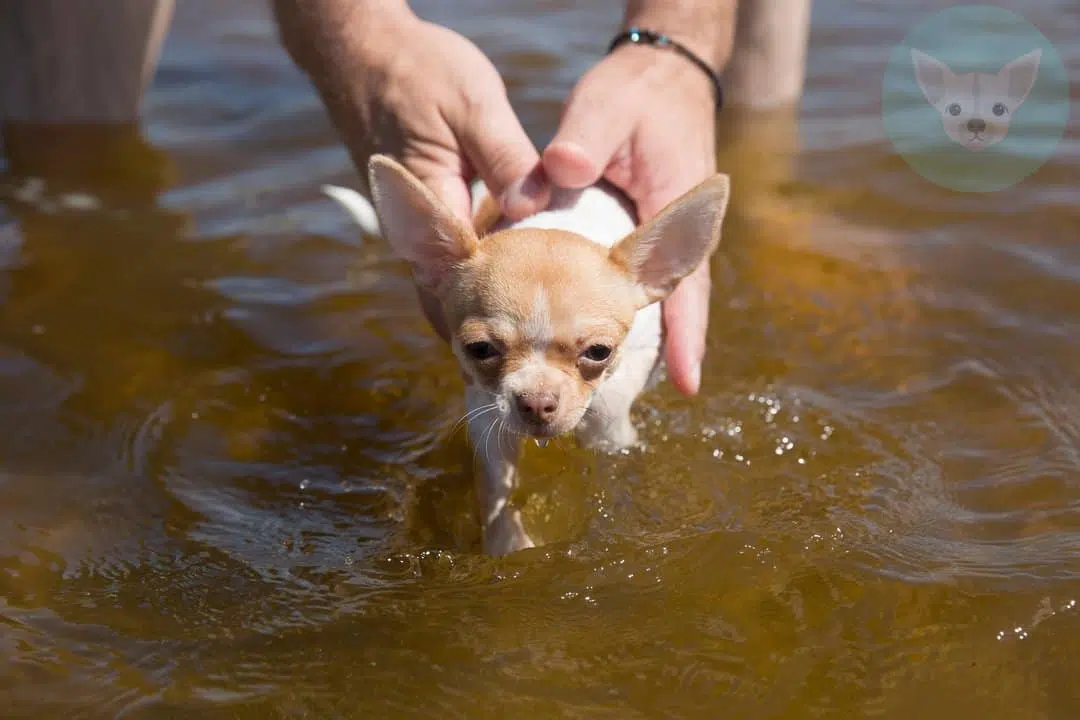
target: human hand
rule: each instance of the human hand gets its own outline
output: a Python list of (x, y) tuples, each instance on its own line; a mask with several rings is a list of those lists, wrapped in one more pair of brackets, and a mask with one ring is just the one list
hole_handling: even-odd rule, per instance
[(386, 153), (398, 159), (456, 213), (467, 219), (471, 214), (470, 181), (479, 175), (510, 217), (519, 218), (541, 209), (548, 202), (548, 189), (539, 179), (539, 155), (511, 108), (502, 79), (490, 60), (471, 42), (456, 32), (416, 17), (407, 7), (353, 12), (344, 24), (333, 64), (314, 79), (359, 168), (363, 169), (371, 153)]
[[(557, 134), (542, 155), (543, 167), (554, 186), (584, 187), (604, 178), (624, 191), (636, 205), (640, 222), (649, 219), (676, 198), (716, 172), (715, 147), (715, 100), (710, 80), (677, 55), (654, 48), (624, 45), (601, 61), (581, 79), (569, 97)], [(707, 262), (682, 281), (662, 305), (667, 338), (666, 358), (670, 377), (679, 391), (691, 396), (698, 391), (707, 330), (711, 284)]]
[[(474, 44), (454, 31), (419, 19), (401, 0), (275, 0), (275, 11), (285, 46), (314, 83), (363, 177), (369, 156), (376, 152), (394, 156), (461, 218), (468, 220), (471, 214), (471, 181), (477, 176), (483, 180), (507, 217), (519, 219), (546, 207), (551, 193), (543, 178), (539, 155), (511, 108), (504, 85), (496, 68)], [(422, 291), (420, 297), (426, 315), (436, 330), (446, 338), (446, 329), (435, 298)]]

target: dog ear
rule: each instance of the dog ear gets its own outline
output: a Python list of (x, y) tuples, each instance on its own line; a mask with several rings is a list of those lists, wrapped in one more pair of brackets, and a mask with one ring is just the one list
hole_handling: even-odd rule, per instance
[(680, 281), (709, 259), (718, 247), (730, 193), (730, 181), (728, 175), (716, 174), (668, 205), (653, 218), (615, 245), (610, 252), (611, 260), (628, 270), (644, 293), (647, 305), (666, 298)]
[(1010, 104), (1010, 112), (1022, 104), (1031, 90), (1036, 80), (1041, 59), (1042, 49), (1036, 49), (1006, 64), (998, 73), (998, 77), (1004, 79)]
[(418, 284), (433, 291), (437, 289), (453, 266), (471, 256), (478, 248), (478, 239), (472, 228), (460, 219), (408, 170), (386, 155), (373, 155), (368, 163), (369, 177), (375, 208), (382, 234), (397, 255), (411, 264)]
[(911, 49), (911, 55), (916, 79), (919, 86), (930, 105), (936, 107), (945, 96), (950, 80), (954, 75), (948, 66), (926, 53), (916, 49)]

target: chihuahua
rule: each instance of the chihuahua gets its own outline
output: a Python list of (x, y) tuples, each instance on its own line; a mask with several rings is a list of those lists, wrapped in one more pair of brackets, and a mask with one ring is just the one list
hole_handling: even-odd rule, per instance
[(521, 440), (532, 437), (541, 446), (554, 437), (573, 433), (585, 447), (619, 451), (637, 443), (637, 434), (630, 417), (632, 402), (652, 383), (661, 364), (663, 339), (660, 302), (692, 271), (711, 257), (718, 245), (729, 196), (729, 177), (716, 173), (638, 228), (633, 209), (619, 192), (603, 184), (580, 190), (557, 189), (548, 208), (517, 223), (505, 219), (481, 182), (475, 185), (472, 222), (458, 218), (405, 168), (385, 155), (375, 155), (368, 164), (374, 206), (352, 189), (326, 185), (324, 192), (339, 201), (366, 233), (383, 236), (397, 256), (410, 263), (417, 286), (437, 298), (453, 353), (465, 379), (468, 435), (482, 466), (477, 473), (477, 495), (481, 507), (483, 548), (488, 555), (502, 555), (535, 546), (510, 498), (518, 483), (517, 468)]
[(941, 115), (944, 129), (950, 140), (972, 151), (980, 151), (1001, 142), (1007, 135), (1013, 114), (1025, 101), (1035, 82), (1041, 58), (1041, 50), (1036, 49), (1006, 64), (996, 73), (955, 73), (946, 65), (925, 52), (912, 48), (911, 54), (917, 82), (927, 100)]

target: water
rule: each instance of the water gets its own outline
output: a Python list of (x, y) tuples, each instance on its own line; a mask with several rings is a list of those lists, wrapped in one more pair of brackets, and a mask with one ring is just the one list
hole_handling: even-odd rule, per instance
[[(816, 7), (807, 95), (799, 115), (724, 116), (720, 161), (738, 186), (714, 274), (716, 288), (703, 395), (690, 402), (667, 387), (645, 398), (638, 415), (648, 450), (616, 458), (593, 456), (564, 443), (526, 451), (525, 517), (545, 548), (496, 562), (476, 553), (464, 434), (450, 432), (464, 410), (453, 360), (422, 321), (405, 274), (380, 242), (358, 237), (317, 187), (356, 178), (315, 97), (275, 44), (273, 27), (259, 3), (186, 0), (148, 100), (145, 139), (68, 185), (105, 196), (105, 210), (49, 216), (9, 201), (0, 217), (0, 408), (7, 431), (0, 439), (0, 694), (5, 717), (388, 717), (1077, 718), (1080, 709), (1080, 346), (1079, 145), (1071, 128), (1053, 161), (1018, 188), (985, 195), (950, 193), (919, 179), (892, 151), (880, 123), (880, 81), (889, 50), (933, 3), (828, 2)], [(595, 3), (426, 2), (419, 11), (474, 36), (506, 73), (514, 101), (538, 143), (552, 135), (562, 97), (618, 21), (612, 9)], [(1022, 7), (1080, 76), (1080, 14), (1072, 2), (1041, 0)]]

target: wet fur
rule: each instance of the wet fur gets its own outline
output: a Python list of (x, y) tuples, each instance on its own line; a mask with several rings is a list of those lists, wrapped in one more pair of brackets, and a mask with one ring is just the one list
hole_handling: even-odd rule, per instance
[[(657, 379), (663, 354), (662, 312), (658, 301), (669, 290), (660, 287), (644, 287), (638, 277), (648, 263), (646, 241), (635, 244), (629, 240), (642, 236), (632, 208), (615, 189), (599, 185), (578, 191), (556, 190), (549, 208), (520, 222), (507, 222), (481, 184), (475, 188), (472, 227), (464, 227), (442, 213), (437, 201), (392, 160), (376, 161), (371, 174), (377, 212), (357, 192), (332, 186), (325, 192), (340, 201), (365, 231), (372, 234), (396, 234), (396, 252), (412, 263), (420, 284), (439, 288), (439, 299), (451, 333), (451, 346), (460, 363), (466, 382), (468, 436), (480, 461), (478, 484), (485, 553), (502, 555), (535, 545), (523, 527), (519, 511), (509, 504), (517, 479), (520, 439), (530, 434), (509, 404), (511, 398), (542, 391), (558, 399), (558, 410), (544, 431), (556, 436), (572, 431), (583, 446), (618, 451), (638, 442), (630, 414), (634, 400)], [(675, 214), (676, 224), (683, 223), (692, 240), (682, 244), (710, 255), (719, 239), (719, 225), (727, 201), (726, 177), (701, 190), (718, 199), (707, 219)], [(479, 362), (465, 351), (471, 342), (497, 338), (502, 351), (496, 362)], [(601, 366), (581, 360), (591, 344), (604, 343), (615, 348), (609, 361)], [(433, 207), (431, 219), (417, 215), (417, 205)], [(430, 234), (427, 243), (415, 243), (417, 234)], [(383, 218), (397, 225), (385, 233)]]

